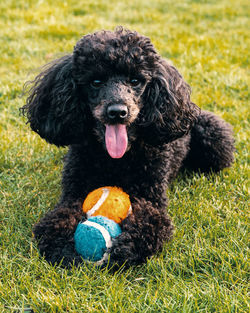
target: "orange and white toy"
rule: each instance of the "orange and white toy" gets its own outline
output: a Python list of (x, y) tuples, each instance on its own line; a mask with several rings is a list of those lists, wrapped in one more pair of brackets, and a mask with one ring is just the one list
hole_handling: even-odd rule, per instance
[(88, 218), (92, 216), (96, 216), (100, 215), (108, 218), (114, 221), (119, 224), (128, 216), (132, 209), (130, 200), (128, 194), (124, 192), (121, 188), (108, 186), (106, 187), (102, 187), (95, 190), (89, 193), (85, 200), (83, 204), (83, 212), (86, 213), (87, 217)]

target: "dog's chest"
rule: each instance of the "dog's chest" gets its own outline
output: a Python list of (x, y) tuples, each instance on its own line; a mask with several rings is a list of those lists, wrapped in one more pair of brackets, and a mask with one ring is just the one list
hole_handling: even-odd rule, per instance
[(147, 153), (144, 151), (137, 151), (137, 153), (132, 153), (128, 152), (122, 159), (115, 160), (110, 158), (103, 163), (96, 165), (96, 169), (99, 170), (104, 183), (106, 182), (112, 185), (123, 186), (128, 186), (132, 184), (145, 184), (146, 181), (149, 185), (159, 182), (163, 182), (164, 179), (166, 166), (164, 168), (166, 161), (163, 154), (158, 151), (147, 151)]

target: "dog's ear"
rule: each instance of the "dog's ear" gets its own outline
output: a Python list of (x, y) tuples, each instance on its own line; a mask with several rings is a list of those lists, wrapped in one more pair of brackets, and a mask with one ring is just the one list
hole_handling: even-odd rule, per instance
[(84, 129), (86, 122), (86, 108), (78, 94), (78, 88), (72, 76), (72, 55), (67, 55), (45, 66), (42, 72), (36, 77), (34, 81), (28, 83), (28, 97), (25, 105), (22, 109), (23, 113), (27, 116), (29, 122), (32, 129), (49, 142), (61, 146), (77, 143), (79, 136), (84, 134)]
[(174, 140), (188, 133), (194, 122), (200, 113), (200, 109), (195, 104), (191, 102), (190, 98), (191, 90), (188, 84), (184, 80), (176, 68), (170, 65), (166, 61), (162, 60), (158, 63), (158, 67), (151, 81), (148, 85), (145, 91), (145, 95), (144, 106), (141, 113), (141, 118), (140, 122), (143, 127), (146, 135), (147, 141), (157, 144), (160, 142), (166, 143)]

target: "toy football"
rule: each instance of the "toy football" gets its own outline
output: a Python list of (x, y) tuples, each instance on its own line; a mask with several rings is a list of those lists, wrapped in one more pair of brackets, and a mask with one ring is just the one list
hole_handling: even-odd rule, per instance
[(102, 216), (89, 217), (90, 218), (82, 223), (78, 224), (77, 228), (74, 235), (75, 245), (76, 250), (84, 259), (92, 261), (100, 261), (104, 256), (106, 250), (112, 246), (112, 239), (119, 235), (122, 232), (120, 226), (112, 220)]
[(101, 187), (89, 193), (83, 204), (83, 210), (87, 215), (87, 219), (91, 216), (95, 216), (99, 215), (104, 216), (111, 219), (117, 223), (121, 223), (123, 219), (127, 217), (131, 210), (131, 205), (129, 195), (125, 193), (122, 189), (115, 187)]

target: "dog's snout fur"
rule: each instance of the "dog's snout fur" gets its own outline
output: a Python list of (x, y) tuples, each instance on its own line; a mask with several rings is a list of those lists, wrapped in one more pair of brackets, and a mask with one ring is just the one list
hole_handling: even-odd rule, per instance
[[(112, 124), (117, 122), (121, 122), (129, 125), (134, 122), (138, 115), (140, 110), (140, 96), (136, 94), (139, 93), (132, 89), (134, 88), (123, 82), (117, 82), (114, 80), (110, 79), (110, 81), (106, 83), (104, 88), (100, 88), (98, 92), (98, 96), (92, 100), (92, 104), (94, 104), (93, 114), (96, 119), (103, 124)], [(115, 117), (112, 116), (112, 112), (114, 108), (119, 111), (118, 108), (122, 111), (120, 112), (116, 112)]]

